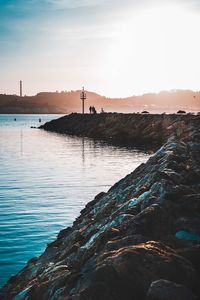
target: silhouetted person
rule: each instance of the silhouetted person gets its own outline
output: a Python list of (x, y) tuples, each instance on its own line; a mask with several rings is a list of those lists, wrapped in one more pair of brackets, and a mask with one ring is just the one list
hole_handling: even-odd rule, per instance
[(93, 105), (92, 110), (93, 114), (96, 114), (97, 112), (94, 106)]
[(41, 122), (41, 118), (39, 118), (39, 122)]
[(92, 107), (90, 105), (89, 109), (91, 115), (92, 112)]

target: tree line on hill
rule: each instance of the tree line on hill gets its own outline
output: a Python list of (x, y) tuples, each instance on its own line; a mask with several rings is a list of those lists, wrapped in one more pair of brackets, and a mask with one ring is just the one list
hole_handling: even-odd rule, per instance
[[(137, 112), (151, 112), (155, 113), (170, 112), (187, 111), (196, 112), (200, 110), (200, 93), (187, 90), (176, 90), (174, 91), (166, 91), (155, 94), (151, 93), (139, 96), (135, 96), (124, 98), (108, 98), (93, 92), (86, 91), (87, 95), (87, 98), (85, 102), (85, 111), (89, 114), (89, 108), (94, 106), (97, 112), (105, 111), (106, 112), (122, 112), (126, 113)], [(80, 91), (45, 92), (41, 92), (34, 96), (25, 96), (21, 97), (16, 95), (10, 95), (0, 94), (0, 113), (59, 113), (64, 114), (74, 112), (81, 112), (82, 107), (80, 97)]]

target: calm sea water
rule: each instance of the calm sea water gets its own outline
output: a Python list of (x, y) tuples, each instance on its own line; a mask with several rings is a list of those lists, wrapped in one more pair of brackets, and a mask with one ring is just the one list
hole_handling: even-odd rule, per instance
[(148, 158), (147, 154), (124, 148), (110, 146), (84, 138), (71, 137), (43, 131), (38, 129), (31, 129), (30, 126), (39, 126), (39, 118), (43, 119), (41, 123), (60, 117), (56, 115), (0, 115), (0, 278), (0, 285), (4, 284), (8, 279), (22, 268), (30, 258), (40, 255), (48, 243), (54, 240), (59, 231), (65, 227), (71, 225), (73, 221), (87, 202), (92, 200), (97, 193), (108, 190), (110, 186), (134, 169)]

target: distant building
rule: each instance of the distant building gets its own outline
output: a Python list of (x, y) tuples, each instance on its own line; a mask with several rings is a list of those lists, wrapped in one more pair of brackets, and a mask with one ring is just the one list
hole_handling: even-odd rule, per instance
[(22, 97), (22, 80), (20, 80), (20, 97)]

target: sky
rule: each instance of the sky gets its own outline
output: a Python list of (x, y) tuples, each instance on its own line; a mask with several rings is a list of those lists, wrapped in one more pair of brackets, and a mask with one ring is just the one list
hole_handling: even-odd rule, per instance
[(0, 93), (19, 94), (19, 81), (23, 80), (23, 92), (27, 95), (33, 95), (41, 91), (47, 91), (80, 90), (84, 85), (86, 89), (110, 97), (124, 97), (151, 92), (158, 92), (162, 90), (181, 89), (200, 90), (200, 41), (199, 37), (200, 25), (200, 0), (194, 0), (131, 0), (12, 0), (0, 0)]

